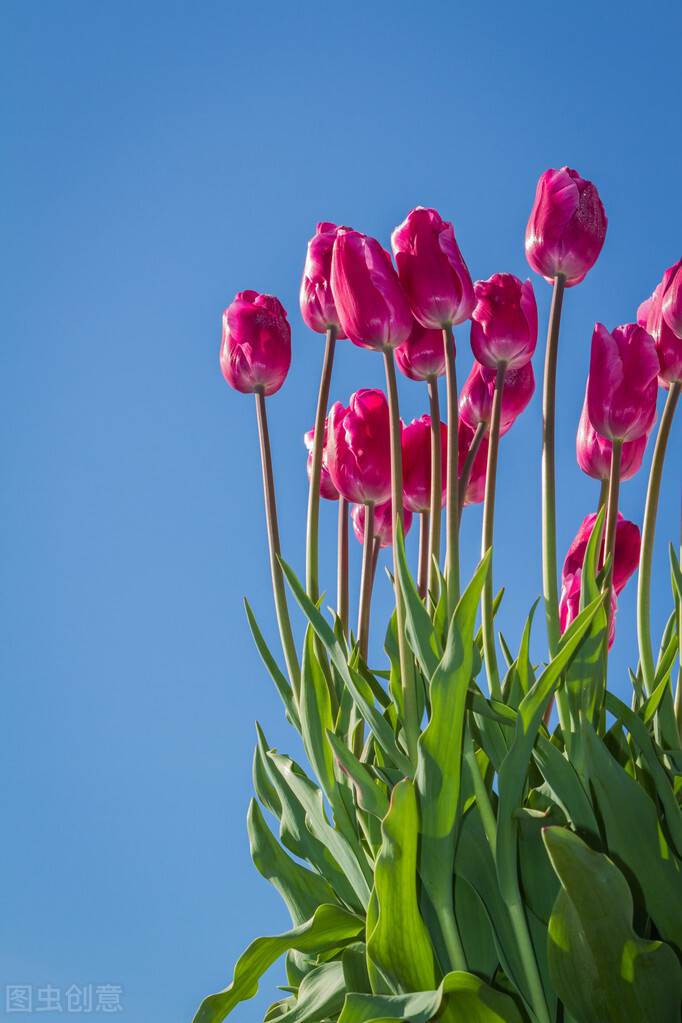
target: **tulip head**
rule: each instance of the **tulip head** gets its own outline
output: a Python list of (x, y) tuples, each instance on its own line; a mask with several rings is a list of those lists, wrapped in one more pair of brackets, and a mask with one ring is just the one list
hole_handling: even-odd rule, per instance
[[(482, 422), (489, 428), (497, 372), (475, 362), (461, 390), (459, 409), (461, 418), (473, 431)], [(535, 380), (532, 364), (529, 362), (517, 369), (509, 370), (505, 373), (500, 422), (500, 435), (506, 433), (530, 402), (535, 390)]]
[(659, 370), (659, 361), (653, 339), (647, 331), (637, 324), (627, 324), (616, 328), (611, 332), (598, 322), (593, 331), (590, 367), (587, 388), (587, 405), (590, 422), (600, 435), (609, 440), (633, 441), (649, 433), (656, 419), (657, 377)]
[[(469, 477), (463, 499), (463, 506), (480, 503), (484, 500), (488, 455), (488, 437), (483, 437), (475, 457)], [(474, 438), (474, 432), (461, 417), (458, 424), (458, 477), (460, 481), (464, 464)]]
[(682, 258), (666, 271), (662, 310), (664, 319), (668, 327), (678, 339), (682, 338)]
[(300, 290), (300, 307), (303, 320), (311, 330), (324, 334), (330, 328), (335, 327), (337, 339), (344, 337), (332, 292), (330, 280), (333, 246), (338, 233), (348, 229), (329, 222), (321, 222), (317, 224), (315, 236), (308, 243), (306, 258)]
[[(576, 451), (578, 464), (582, 471), (592, 478), (605, 482), (609, 480), (612, 449), (612, 443), (597, 432), (590, 422), (587, 406), (587, 399), (585, 399), (579, 423), (576, 441)], [(622, 446), (620, 476), (621, 480), (628, 480), (638, 472), (641, 466), (649, 435), (645, 434), (635, 440), (626, 442)]]
[[(378, 540), (381, 548), (391, 546), (393, 541), (393, 521), (392, 502), (390, 498), (388, 500), (374, 507), (374, 523), (373, 532), (374, 538)], [(357, 504), (352, 507), (351, 515), (354, 534), (360, 543), (364, 544), (365, 533), (366, 505)], [(408, 510), (404, 510), (403, 517), (403, 535), (407, 535), (412, 524), (412, 513)]]
[(338, 493), (348, 501), (362, 504), (371, 502), (377, 504), (389, 499), (391, 488), (390, 440), (389, 410), (386, 398), (383, 392), (377, 389), (363, 389), (352, 394), (348, 408), (337, 402), (333, 405), (327, 419), (328, 426), (326, 449), (327, 463), (331, 479)]
[[(560, 630), (562, 635), (578, 615), (580, 610), (580, 603), (582, 579), (582, 570), (578, 569), (574, 574), (563, 576), (559, 605)], [(615, 592), (611, 590), (611, 612), (609, 623), (608, 648), (612, 647), (615, 637), (615, 620), (617, 608), (617, 600)]]
[[(339, 494), (334, 485), (330, 475), (327, 460), (327, 445), (328, 427), (325, 420), (323, 448), (320, 479), (320, 494), (324, 499), (335, 501), (339, 499)], [(313, 458), (314, 428), (304, 434), (304, 442), (308, 452), (307, 463), (307, 471), (309, 480), (311, 479)]]
[(417, 320), (413, 320), (413, 327), (408, 339), (395, 349), (395, 357), (398, 367), (404, 375), (411, 379), (424, 381), (444, 375), (445, 371), (445, 355), (442, 331), (423, 327)]
[(471, 335), (471, 344), (474, 355), (479, 363), (494, 370), (500, 362), (506, 363), (508, 369), (517, 369), (530, 361), (537, 343), (538, 323), (537, 308), (533, 288), (530, 280), (522, 282), (512, 274), (498, 273), (484, 281), (477, 281), (475, 287), (476, 304), (472, 314)]
[[(431, 468), (431, 416), (423, 415), (402, 428), (403, 497), (404, 506), (412, 512), (418, 513), (430, 510)], [(440, 426), (441, 438), (441, 480), (442, 484), (441, 507), (444, 503), (446, 494), (447, 444), (447, 425), (441, 422)]]
[(230, 386), (243, 393), (254, 393), (259, 391), (268, 396), (279, 390), (287, 375), (291, 360), (291, 331), (285, 310), (276, 297), (252, 291), (244, 291), (237, 294), (223, 314), (220, 365), (224, 378)]
[(469, 318), (474, 306), (474, 296), (471, 278), (456, 241), (452, 223), (443, 220), (436, 210), (416, 207), (393, 232), (391, 241), (400, 279), (408, 298), (414, 316), (425, 328), (436, 329), (458, 324)]
[(525, 246), (527, 259), (532, 268), (550, 282), (559, 274), (564, 274), (566, 287), (580, 283), (595, 263), (603, 246), (607, 227), (607, 217), (595, 186), (567, 166), (557, 170), (549, 169), (539, 178), (535, 199), (526, 230)]
[(331, 270), (331, 285), (334, 302), (343, 331), (358, 346), (382, 350), (398, 346), (406, 340), (412, 329), (413, 321), (409, 306), (389, 254), (375, 239), (349, 229), (339, 229), (333, 247)]
[(671, 383), (682, 380), (682, 259), (666, 270), (662, 279), (649, 299), (640, 305), (637, 315), (638, 323), (645, 328), (654, 339), (660, 367), (659, 380), (664, 387), (668, 387)]

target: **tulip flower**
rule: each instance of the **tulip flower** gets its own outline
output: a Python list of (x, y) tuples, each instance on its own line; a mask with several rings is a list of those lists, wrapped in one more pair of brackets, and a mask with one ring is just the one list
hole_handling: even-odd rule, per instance
[(682, 258), (666, 271), (667, 281), (664, 286), (663, 301), (663, 317), (666, 323), (678, 339), (682, 337)]
[[(325, 422), (320, 479), (320, 496), (328, 500), (337, 501), (339, 498), (339, 494), (335, 487), (330, 475), (326, 455), (327, 433), (327, 423)], [(307, 469), (309, 481), (312, 477), (313, 450), (314, 442), (314, 428), (304, 434), (304, 442), (308, 452), (307, 465)]]
[(413, 320), (413, 327), (408, 339), (395, 349), (395, 356), (398, 367), (405, 376), (416, 381), (429, 381), (445, 374), (445, 359), (442, 332), (440, 329), (431, 329), (423, 327), (417, 320)]
[[(586, 398), (580, 416), (576, 442), (576, 451), (578, 464), (582, 471), (594, 479), (606, 483), (609, 477), (612, 453), (612, 443), (598, 433), (592, 425), (589, 418)], [(649, 435), (645, 434), (638, 439), (623, 443), (621, 455), (621, 480), (628, 480), (638, 472), (641, 466)]]
[(276, 297), (248, 290), (238, 293), (223, 314), (222, 338), (220, 353), (220, 364), (223, 375), (228, 384), (242, 393), (261, 393), (268, 397), (278, 391), (286, 378), (291, 363), (291, 331), (285, 310)]
[(488, 441), (481, 435), (477, 435), (464, 421), (460, 420), (459, 427), (459, 438), (458, 451), (459, 455), (458, 474), (460, 485), (460, 503), (462, 507), (471, 504), (481, 503), (484, 497), (488, 456)]
[(662, 279), (649, 299), (640, 305), (637, 315), (637, 321), (653, 337), (660, 364), (659, 380), (666, 389), (671, 383), (682, 382), (682, 259), (666, 270)]
[(352, 342), (362, 347), (384, 350), (396, 347), (408, 338), (412, 329), (413, 321), (407, 300), (388, 252), (374, 239), (352, 230), (340, 229), (334, 242), (331, 272), (332, 293), (342, 328)]
[[(480, 423), (488, 431), (491, 418), (496, 372), (475, 362), (469, 375), (460, 392), (460, 417), (474, 432)], [(508, 370), (505, 374), (501, 404), (500, 427), (500, 436), (508, 431), (516, 419), (529, 403), (535, 391), (535, 382), (532, 364), (529, 362), (517, 369)]]
[[(578, 615), (580, 610), (580, 604), (582, 580), (582, 572), (579, 568), (573, 575), (562, 576), (562, 585), (559, 606), (560, 628), (562, 635)], [(611, 611), (609, 616), (608, 649), (612, 647), (615, 637), (615, 618), (617, 607), (617, 599), (615, 594), (612, 590), (610, 602)]]
[[(392, 509), (392, 503), (390, 499), (381, 504), (377, 504), (374, 508), (373, 533), (373, 538), (377, 541), (380, 548), (385, 548), (392, 545), (393, 540)], [(357, 504), (352, 506), (351, 515), (354, 535), (362, 545), (365, 539), (365, 525), (367, 514), (366, 505)], [(409, 531), (413, 520), (412, 512), (405, 510), (403, 531), (406, 536)]]
[(350, 230), (328, 222), (321, 222), (317, 224), (315, 236), (308, 243), (307, 253), (300, 290), (300, 307), (303, 320), (311, 330), (324, 334), (331, 328), (335, 328), (336, 339), (344, 337), (331, 288), (331, 270), (333, 246), (339, 232)]
[[(403, 482), (404, 494), (404, 507), (416, 513), (429, 512), (431, 491), (431, 418), (426, 414), (404, 426), (402, 432)], [(447, 443), (447, 424), (440, 423), (441, 441), (441, 465), (442, 505), (445, 498), (446, 480), (445, 450)]]
[(607, 227), (607, 218), (596, 188), (591, 182), (582, 178), (575, 170), (564, 167), (558, 170), (549, 169), (539, 179), (534, 203), (527, 226), (525, 245), (527, 259), (532, 268), (550, 282), (562, 274), (566, 288), (581, 282), (597, 260), (603, 246)]
[(340, 495), (350, 502), (366, 504), (380, 504), (389, 498), (391, 490), (390, 434), (388, 404), (383, 391), (375, 389), (363, 389), (352, 394), (348, 408), (337, 402), (333, 405), (327, 420), (328, 426), (326, 449), (328, 470), (332, 481)]
[(522, 282), (512, 274), (498, 272), (485, 281), (477, 281), (475, 287), (476, 304), (472, 313), (471, 346), (475, 357), (479, 363), (493, 370), (502, 362), (508, 370), (516, 369), (528, 363), (534, 353), (537, 341), (538, 324), (537, 309), (532, 283), (528, 280)]
[(621, 325), (610, 332), (598, 322), (593, 332), (591, 358), (586, 400), (590, 422), (601, 436), (612, 441), (633, 441), (649, 433), (656, 419), (657, 376), (659, 369), (659, 362), (653, 339), (641, 326), (634, 324)]

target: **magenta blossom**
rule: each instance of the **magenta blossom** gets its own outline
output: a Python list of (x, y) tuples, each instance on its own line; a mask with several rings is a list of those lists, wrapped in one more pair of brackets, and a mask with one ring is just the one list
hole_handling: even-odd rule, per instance
[[(480, 503), (484, 500), (488, 455), (488, 438), (483, 437), (475, 457), (464, 495), (463, 506)], [(461, 481), (464, 464), (474, 438), (474, 432), (460, 417), (458, 427), (458, 476)]]
[(682, 338), (682, 258), (665, 272), (664, 281), (668, 280), (664, 286), (663, 303), (663, 318), (670, 329), (678, 339)]
[(360, 389), (352, 395), (347, 408), (338, 402), (333, 405), (327, 419), (328, 429), (327, 433), (326, 454), (330, 477), (339, 494), (350, 502), (362, 503), (381, 503), (389, 498), (391, 489), (390, 441), (389, 412), (386, 397), (382, 391), (377, 389)]
[[(575, 573), (563, 576), (559, 607), (560, 630), (562, 635), (578, 615), (580, 610), (580, 603), (582, 580), (582, 569), (578, 569)], [(612, 647), (615, 637), (615, 620), (617, 608), (617, 600), (615, 592), (611, 590), (611, 612), (609, 620), (609, 627), (608, 648)]]
[[(662, 279), (648, 300), (640, 305), (637, 315), (638, 323), (645, 328), (654, 340), (660, 364), (659, 380), (663, 386), (668, 387), (671, 383), (682, 380), (682, 259), (666, 270)], [(673, 327), (677, 324), (677, 332)]]
[[(321, 464), (320, 487), (320, 494), (324, 499), (335, 501), (339, 499), (339, 494), (331, 478), (327, 462), (327, 440), (328, 430), (327, 421), (325, 421), (322, 460)], [(307, 463), (307, 471), (309, 480), (311, 480), (313, 456), (314, 428), (304, 434), (304, 442), (308, 452)]]
[[(431, 470), (431, 416), (423, 415), (402, 428), (403, 498), (405, 508), (417, 513), (430, 510)], [(441, 422), (441, 470), (442, 492), (441, 507), (444, 503), (446, 492), (446, 477), (447, 425)]]
[(599, 434), (609, 440), (633, 441), (650, 432), (656, 417), (657, 379), (659, 363), (653, 339), (639, 324), (627, 324), (616, 328), (611, 332), (598, 322), (593, 331), (590, 367), (587, 388), (587, 403), (589, 419)]
[(273, 296), (248, 290), (238, 293), (223, 314), (220, 365), (223, 376), (230, 386), (243, 393), (254, 393), (260, 391), (267, 397), (280, 389), (287, 375), (291, 360), (291, 331), (284, 306)]
[(330, 328), (336, 328), (338, 339), (345, 336), (340, 327), (340, 322), (333, 296), (330, 282), (333, 246), (338, 233), (350, 229), (328, 222), (321, 222), (317, 224), (315, 236), (309, 241), (300, 290), (300, 307), (303, 320), (311, 330), (324, 334)]
[(425, 381), (443, 375), (445, 371), (445, 358), (442, 331), (423, 327), (417, 320), (413, 320), (413, 328), (407, 340), (395, 349), (395, 356), (397, 365), (404, 375), (413, 380)]
[(411, 332), (413, 321), (407, 300), (388, 252), (374, 239), (352, 230), (340, 229), (333, 246), (331, 277), (332, 293), (342, 328), (352, 342), (362, 347), (378, 349), (394, 348), (404, 342)]
[[(473, 431), (481, 422), (489, 428), (492, 411), (492, 405), (496, 379), (496, 371), (488, 369), (475, 361), (460, 393), (460, 417)], [(508, 431), (516, 419), (526, 408), (534, 394), (535, 382), (532, 364), (529, 362), (519, 368), (507, 371), (504, 380), (500, 424), (500, 436)]]
[[(381, 548), (391, 546), (393, 541), (393, 525), (392, 502), (390, 498), (388, 500), (374, 507), (374, 523), (373, 532), (374, 538), (378, 540)], [(352, 506), (351, 516), (354, 534), (360, 543), (364, 545), (365, 531), (366, 507), (360, 503)], [(407, 535), (412, 524), (412, 513), (408, 510), (404, 510), (403, 517), (403, 534)]]
[(393, 232), (391, 241), (399, 275), (415, 317), (424, 327), (435, 329), (458, 324), (469, 318), (474, 306), (474, 293), (470, 275), (457, 244), (452, 223), (444, 221), (436, 210), (417, 207), (409, 213), (405, 220)]
[(537, 343), (538, 323), (537, 307), (531, 281), (521, 282), (519, 278), (507, 273), (498, 273), (483, 281), (477, 281), (474, 286), (476, 302), (472, 315), (471, 334), (471, 345), (475, 358), (483, 365), (494, 370), (503, 361), (509, 369), (516, 369), (530, 361)]
[[(592, 478), (602, 481), (609, 481), (612, 450), (612, 443), (596, 432), (589, 419), (586, 397), (581, 413), (576, 440), (576, 451), (578, 464), (582, 471)], [(626, 442), (622, 446), (620, 476), (622, 481), (629, 479), (637, 473), (641, 466), (649, 435), (645, 434), (635, 440)]]
[(603, 245), (607, 228), (607, 217), (595, 186), (567, 166), (558, 170), (549, 169), (539, 178), (535, 199), (526, 230), (526, 255), (531, 268), (551, 282), (558, 274), (564, 274), (567, 288), (580, 283), (597, 260)]

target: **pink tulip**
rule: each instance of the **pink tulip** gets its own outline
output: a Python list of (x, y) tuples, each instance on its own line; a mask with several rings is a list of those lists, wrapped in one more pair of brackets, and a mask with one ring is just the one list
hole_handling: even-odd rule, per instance
[[(496, 371), (489, 369), (475, 362), (460, 392), (460, 417), (473, 431), (482, 422), (489, 428), (496, 377)], [(535, 390), (535, 382), (532, 364), (529, 362), (519, 368), (506, 372), (502, 398), (500, 425), (500, 435), (506, 433), (530, 402)]]
[(593, 426), (602, 437), (611, 440), (633, 441), (649, 433), (656, 419), (657, 380), (659, 362), (653, 339), (639, 324), (627, 324), (616, 328), (611, 332), (598, 322), (593, 331), (590, 367), (587, 388), (587, 404), (589, 418)]
[(413, 328), (407, 340), (395, 349), (395, 357), (398, 366), (405, 376), (413, 380), (425, 381), (443, 375), (445, 371), (445, 360), (443, 339), (441, 330), (424, 328), (417, 320), (413, 320)]
[(339, 494), (349, 502), (378, 504), (388, 500), (391, 490), (390, 438), (388, 403), (383, 391), (375, 389), (360, 389), (352, 395), (347, 408), (338, 402), (333, 405), (327, 418), (328, 427), (326, 449), (327, 463), (331, 479)]
[(665, 272), (664, 282), (668, 276), (667, 282), (664, 286), (663, 303), (663, 317), (668, 327), (678, 339), (682, 338), (682, 258)]
[(362, 347), (378, 349), (394, 348), (406, 340), (411, 332), (413, 322), (408, 303), (388, 252), (374, 239), (352, 230), (339, 229), (333, 248), (331, 275), (332, 294), (343, 330), (352, 342)]
[[(574, 574), (563, 576), (559, 607), (560, 628), (562, 635), (578, 615), (580, 610), (580, 602), (582, 579), (582, 572), (579, 568)], [(608, 648), (612, 647), (615, 637), (615, 622), (617, 607), (617, 600), (615, 592), (611, 590), (611, 613), (609, 621), (609, 629)]]
[[(581, 413), (576, 440), (576, 451), (578, 464), (582, 471), (594, 479), (605, 481), (609, 480), (612, 449), (611, 442), (596, 432), (589, 419), (586, 397)], [(649, 435), (645, 434), (637, 439), (623, 443), (621, 455), (621, 480), (628, 480), (637, 473), (641, 466)]]
[(315, 236), (308, 242), (307, 255), (300, 290), (300, 306), (303, 320), (311, 330), (322, 333), (333, 327), (337, 329), (337, 339), (345, 336), (341, 330), (339, 316), (335, 305), (330, 282), (333, 245), (338, 233), (350, 229), (327, 222), (317, 223)]
[(261, 390), (265, 396), (273, 395), (282, 385), (287, 375), (291, 360), (291, 331), (285, 310), (276, 297), (248, 290), (238, 293), (223, 314), (222, 336), (220, 354), (220, 366), (224, 377), (230, 386), (243, 393), (254, 393)]
[(483, 365), (493, 370), (503, 361), (509, 369), (516, 369), (531, 361), (537, 342), (538, 323), (537, 308), (533, 288), (529, 280), (522, 282), (512, 274), (496, 273), (487, 280), (474, 283), (476, 305), (472, 313), (471, 344), (475, 358)]
[[(323, 498), (334, 501), (339, 500), (339, 495), (330, 476), (327, 460), (327, 436), (328, 430), (327, 423), (325, 420), (324, 437), (324, 444), (322, 457), (320, 481), (320, 494)], [(307, 470), (309, 481), (312, 473), (314, 428), (304, 434), (304, 442), (308, 452), (307, 463)]]
[(392, 246), (400, 278), (415, 317), (425, 328), (436, 329), (458, 324), (469, 318), (474, 306), (474, 294), (471, 278), (456, 241), (452, 223), (444, 221), (436, 210), (418, 207), (409, 213), (404, 222), (395, 229), (392, 235)]
[[(380, 548), (391, 546), (393, 541), (392, 526), (392, 502), (390, 498), (388, 500), (374, 507), (374, 525), (373, 532), (374, 538), (379, 540)], [(362, 504), (357, 504), (352, 507), (351, 515), (354, 534), (360, 543), (364, 544), (365, 534), (364, 530), (366, 513), (366, 506)], [(404, 518), (403, 532), (406, 536), (412, 524), (412, 513), (408, 510), (404, 510)]]
[(676, 381), (682, 381), (682, 259), (666, 270), (662, 279), (648, 300), (640, 305), (637, 315), (638, 323), (645, 328), (654, 340), (660, 364), (659, 380), (664, 387)]
[[(480, 503), (484, 500), (488, 453), (488, 439), (484, 437), (476, 454), (464, 496), (463, 505)], [(463, 467), (474, 437), (474, 432), (460, 417), (458, 432), (458, 474), (461, 481)]]
[[(423, 415), (402, 428), (403, 490), (404, 506), (412, 512), (418, 513), (430, 510), (431, 466), (431, 416)], [(441, 422), (441, 461), (442, 505), (445, 501), (446, 489), (446, 477), (447, 425)]]
[(580, 283), (595, 263), (603, 246), (607, 227), (607, 217), (595, 186), (567, 166), (557, 170), (549, 169), (539, 178), (535, 199), (526, 230), (526, 256), (532, 268), (550, 282), (560, 273), (564, 275), (567, 288)]

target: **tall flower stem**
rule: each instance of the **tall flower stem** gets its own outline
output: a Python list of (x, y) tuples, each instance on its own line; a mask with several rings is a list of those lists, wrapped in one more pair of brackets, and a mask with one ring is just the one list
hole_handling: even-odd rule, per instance
[(600, 490), (597, 511), (598, 512), (605, 506), (607, 501), (608, 495), (608, 488), (609, 490), (608, 480), (601, 480), (600, 485)]
[(300, 670), (290, 620), (284, 584), (283, 572), (279, 560), (281, 552), (272, 461), (265, 398), (263, 392), (258, 390), (255, 394), (266, 515), (273, 593), (281, 641), (288, 672), (296, 700), (298, 700), (300, 685)]
[(349, 580), (348, 521), (349, 517), (348, 508), (348, 502), (340, 495), (338, 504), (337, 563), (337, 611), (342, 627), (344, 635), (348, 635), (349, 613)]
[[(542, 492), (542, 534), (543, 590), (550, 657), (556, 656), (560, 635), (558, 601), (556, 534), (555, 424), (556, 373), (560, 323), (565, 280), (564, 276), (560, 274), (555, 277), (547, 337), (544, 375), (543, 398)], [(563, 694), (559, 693), (557, 700), (561, 716)]]
[(435, 595), (437, 588), (437, 567), (440, 563), (442, 496), (442, 486), (441, 467), (442, 461), (440, 408), (437, 377), (431, 377), (428, 381), (428, 389), (431, 425), (431, 478), (428, 557), (427, 590), (428, 595)]
[(324, 448), (324, 433), (336, 339), (336, 327), (327, 328), (322, 371), (315, 419), (307, 516), (306, 571), (306, 586), (308, 595), (313, 602), (319, 598), (318, 558), (319, 511), (320, 499), (320, 483), (322, 460)]
[(448, 601), (448, 614), (452, 615), (459, 596), (460, 583), (459, 576), (459, 528), (458, 463), (458, 403), (455, 342), (452, 328), (449, 324), (443, 328), (443, 336), (446, 372), (447, 413), (448, 421), (446, 503), (446, 569), (445, 573)]
[[(497, 463), (498, 458), (501, 411), (506, 369), (506, 363), (498, 363), (492, 406), (483, 514), (481, 549), (482, 557), (493, 545)], [(501, 700), (502, 696), (495, 647), (493, 609), (493, 577), (492, 572), (493, 560), (491, 556), (482, 596), (482, 627), (483, 649), (490, 693), (493, 698)]]
[(486, 424), (481, 422), (477, 427), (468, 452), (464, 461), (458, 486), (459, 490), (459, 516), (460, 522), (465, 499), (466, 491), (471, 475), (476, 457), (486, 431)]
[(403, 532), (403, 496), (401, 428), (394, 357), (392, 349), (384, 349), (384, 356), (390, 420), (390, 441), (392, 497), (394, 578), (397, 633), (398, 639), (405, 736), (408, 754), (412, 762), (416, 767), (419, 722), (415, 674), (406, 640), (404, 603), (399, 581), (396, 540), (399, 528)]
[(606, 594), (607, 636), (610, 628), (611, 616), (611, 598), (614, 570), (615, 549), (617, 526), (621, 465), (622, 448), (623, 444), (622, 440), (613, 440), (612, 447), (606, 518), (604, 556), (604, 563), (608, 563), (608, 568), (604, 584), (604, 590)]
[(363, 552), (358, 620), (358, 640), (361, 654), (363, 659), (367, 660), (369, 631), (370, 609), (374, 570), (373, 560), (374, 548), (374, 532), (375, 510), (374, 503), (367, 503), (365, 507)]
[(427, 592), (427, 581), (429, 558), (429, 511), (421, 511), (420, 516), (418, 577), (417, 583), (418, 591), (423, 601)]
[(670, 385), (659, 427), (652, 460), (647, 490), (642, 532), (639, 568), (637, 602), (637, 623), (639, 652), (645, 689), (648, 694), (652, 691), (655, 672), (650, 627), (650, 594), (652, 561), (657, 513), (663, 466), (672, 423), (682, 387), (679, 381)]

